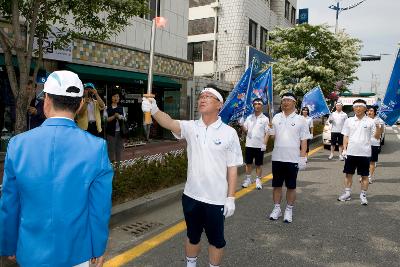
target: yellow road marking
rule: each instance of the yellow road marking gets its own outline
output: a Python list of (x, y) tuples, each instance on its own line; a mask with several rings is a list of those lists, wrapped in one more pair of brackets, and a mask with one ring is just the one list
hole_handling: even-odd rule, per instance
[[(154, 248), (158, 246), (172, 238), (178, 234), (186, 230), (186, 225), (185, 221), (182, 221), (167, 229), (161, 233), (149, 239), (144, 241), (138, 245), (126, 251), (121, 254), (116, 256), (109, 260), (103, 265), (106, 267), (119, 267), (133, 260)], [(253, 184), (247, 188), (244, 188), (236, 192), (235, 196), (237, 199), (240, 198), (254, 190), (255, 190), (255, 185)], [(262, 183), (266, 183), (268, 181), (272, 179), (272, 174), (268, 174), (262, 178)], [(319, 146), (308, 153), (311, 155), (317, 152), (323, 148), (323, 146)]]

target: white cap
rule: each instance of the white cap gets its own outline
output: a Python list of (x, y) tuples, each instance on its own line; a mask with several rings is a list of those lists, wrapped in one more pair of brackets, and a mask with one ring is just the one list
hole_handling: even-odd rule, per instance
[(207, 87), (203, 89), (200, 94), (205, 93), (203, 92), (208, 92), (212, 94), (217, 97), (218, 100), (222, 103), (223, 103), (223, 98), (221, 94), (216, 90), (213, 88)]
[(44, 92), (55, 95), (63, 96), (76, 97), (83, 97), (83, 85), (77, 74), (70, 71), (55, 71), (50, 74), (46, 81), (44, 85)]

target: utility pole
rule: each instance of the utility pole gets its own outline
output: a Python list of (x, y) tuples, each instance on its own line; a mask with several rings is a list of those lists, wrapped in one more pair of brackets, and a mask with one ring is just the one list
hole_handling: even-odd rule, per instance
[(367, 0), (363, 0), (357, 3), (343, 8), (344, 7), (340, 7), (340, 1), (338, 0), (337, 1), (336, 5), (332, 5), (328, 7), (336, 11), (336, 19), (335, 30), (335, 34), (339, 33), (338, 32), (338, 24), (339, 14), (343, 11), (349, 10), (354, 8), (361, 4), (362, 3), (366, 1)]

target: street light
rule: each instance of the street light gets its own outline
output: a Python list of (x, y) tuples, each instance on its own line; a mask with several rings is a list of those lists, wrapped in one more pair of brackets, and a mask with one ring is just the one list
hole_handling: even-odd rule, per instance
[(336, 6), (334, 5), (329, 6), (329, 8), (335, 10), (336, 12), (336, 21), (335, 30), (335, 34), (337, 34), (338, 28), (338, 21), (339, 13), (343, 11), (349, 10), (356, 7), (362, 3), (366, 1), (367, 0), (363, 0), (359, 2), (344, 8), (340, 7), (340, 2), (341, 1), (337, 0), (337, 2)]

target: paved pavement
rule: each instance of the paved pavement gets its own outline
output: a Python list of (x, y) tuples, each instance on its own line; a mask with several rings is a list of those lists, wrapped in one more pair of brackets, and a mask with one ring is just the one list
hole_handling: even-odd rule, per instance
[[(382, 150), (377, 170), (377, 180), (371, 186), (368, 194), (369, 206), (361, 206), (359, 199), (360, 187), (358, 181), (358, 177), (354, 179), (352, 201), (344, 203), (335, 200), (343, 189), (343, 162), (336, 159), (328, 161), (328, 151), (321, 149), (310, 158), (307, 170), (300, 173), (298, 184), (298, 198), (294, 210), (294, 220), (292, 224), (285, 224), (281, 221), (271, 221), (266, 218), (272, 208), (270, 180), (261, 191), (253, 191), (237, 200), (236, 214), (225, 222), (227, 246), (223, 266), (396, 266), (400, 266), (400, 164), (398, 159), (400, 155), (400, 136), (390, 128), (387, 133), (386, 143)], [(179, 224), (182, 220), (182, 213), (179, 201), (175, 201), (160, 208), (127, 220), (112, 229), (108, 254), (109, 261), (107, 266), (120, 266), (115, 256), (120, 255), (119, 262), (125, 257), (128, 266), (185, 266), (184, 260), (183, 241), (185, 237), (184, 225)], [(207, 251), (204, 246), (197, 266), (207, 266)], [(264, 174), (270, 173), (270, 163), (264, 166)], [(142, 228), (137, 226), (138, 221), (149, 227)], [(206, 246), (205, 235), (202, 241)]]

